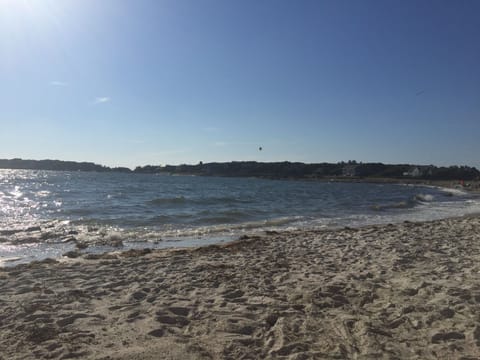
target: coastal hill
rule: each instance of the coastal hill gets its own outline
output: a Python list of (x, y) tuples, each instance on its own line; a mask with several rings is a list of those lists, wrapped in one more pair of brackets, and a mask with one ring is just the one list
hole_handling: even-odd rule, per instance
[(199, 163), (195, 165), (173, 165), (157, 166), (149, 165), (136, 167), (134, 171), (125, 167), (118, 167), (112, 168), (89, 162), (82, 162), (51, 160), (44, 160), (0, 159), (0, 169), (19, 169), (65, 171), (82, 171), (140, 173), (148, 174), (214, 176), (233, 177), (258, 177), (276, 179), (371, 179), (379, 178), (388, 179), (450, 180), (462, 181), (480, 180), (480, 171), (473, 167), (462, 166), (439, 167), (431, 165), (417, 165), (403, 164), (391, 165), (380, 163), (364, 163), (353, 161), (334, 163), (312, 163), (308, 164), (299, 162), (271, 162), (239, 161), (220, 163)]

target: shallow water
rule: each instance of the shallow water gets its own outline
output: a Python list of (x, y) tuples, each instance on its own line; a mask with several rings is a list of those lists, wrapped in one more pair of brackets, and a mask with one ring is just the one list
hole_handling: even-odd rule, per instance
[(120, 248), (187, 246), (198, 245), (229, 240), (242, 234), (268, 230), (292, 229), (301, 227), (323, 228), (437, 219), (480, 212), (480, 202), (478, 197), (458, 191), (439, 188), (388, 184), (342, 183), (268, 180), (249, 178), (228, 178), (85, 172), (65, 172), (14, 170), (0, 170), (0, 259), (10, 264), (44, 258), (48, 256), (57, 257), (81, 244), (87, 251), (96, 252)]

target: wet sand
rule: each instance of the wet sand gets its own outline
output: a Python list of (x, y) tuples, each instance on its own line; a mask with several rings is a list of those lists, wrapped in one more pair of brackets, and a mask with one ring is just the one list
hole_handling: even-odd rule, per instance
[(480, 359), (480, 216), (421, 223), (408, 223), (331, 231), (294, 231), (244, 238), (230, 244), (183, 250), (130, 251), (99, 256), (87, 255), (61, 261), (50, 260), (0, 270), (0, 359), (255, 359)]

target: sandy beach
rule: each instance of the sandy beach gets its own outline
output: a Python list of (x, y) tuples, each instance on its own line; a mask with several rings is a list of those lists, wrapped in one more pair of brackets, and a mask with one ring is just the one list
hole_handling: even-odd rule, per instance
[(301, 231), (274, 233), (242, 238), (232, 243), (194, 249), (129, 251), (102, 255), (86, 255), (61, 261), (49, 260), (0, 270), (0, 359), (9, 359), (270, 359), (480, 359), (480, 217), (470, 217), (422, 223), (410, 223), (328, 231)]

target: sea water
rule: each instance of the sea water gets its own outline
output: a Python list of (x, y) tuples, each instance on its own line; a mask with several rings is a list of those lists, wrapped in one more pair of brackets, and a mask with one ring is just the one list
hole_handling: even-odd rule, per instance
[(431, 187), (384, 184), (268, 180), (264, 179), (179, 176), (126, 173), (69, 172), (14, 170), (0, 170), (0, 266), (52, 257), (60, 257), (63, 253), (80, 248), (85, 252), (99, 252), (123, 249), (148, 247), (153, 248), (195, 246), (227, 241), (243, 235), (267, 231), (304, 228), (318, 229), (375, 224), (431, 220), (480, 212), (480, 198), (457, 190)]

